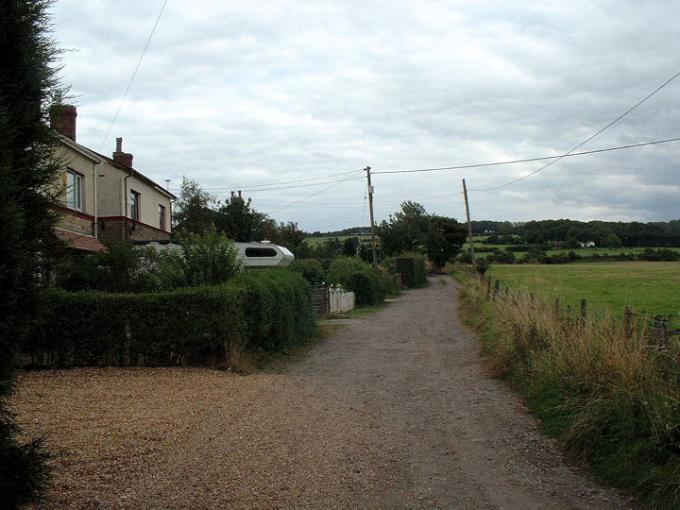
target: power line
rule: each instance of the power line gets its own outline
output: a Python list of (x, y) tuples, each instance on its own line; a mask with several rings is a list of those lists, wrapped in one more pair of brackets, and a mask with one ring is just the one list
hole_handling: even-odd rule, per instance
[[(206, 188), (202, 188), (203, 190), (208, 191), (233, 190), (237, 189), (244, 190), (254, 189), (258, 188), (305, 182), (328, 179), (341, 176), (349, 175), (361, 172), (363, 170), (355, 170), (353, 171), (308, 178), (264, 184), (248, 185), (237, 185)], [(322, 183), (316, 184), (310, 184), (310, 186), (317, 185), (322, 185), (326, 183)], [(181, 188), (175, 188), (175, 190), (179, 190)]]
[(668, 143), (680, 141), (680, 137), (675, 138), (610, 147), (586, 151), (576, 152), (571, 151), (560, 155), (547, 156), (494, 162), (453, 166), (407, 170), (381, 171), (371, 172), (374, 174), (388, 174), (411, 173), (430, 172), (450, 170), (471, 169), (476, 168), (507, 165), (552, 160), (558, 160), (567, 157), (573, 157), (593, 154), (641, 147)]
[(660, 91), (674, 80), (680, 75), (680, 70), (642, 99), (604, 126), (584, 140), (575, 146), (565, 154), (554, 160), (549, 162), (526, 175), (512, 180), (494, 187), (472, 190), (478, 192), (492, 191), (504, 188), (530, 177), (538, 173), (564, 158), (568, 156), (575, 151), (618, 122)]
[(147, 50), (168, 2), (168, 0), (164, 0), (164, 1), (156, 19), (152, 29), (146, 41), (139, 59), (132, 74), (113, 118), (106, 131), (99, 148), (99, 152), (101, 152), (104, 145), (110, 133), (110, 132), (118, 117), (122, 107), (126, 99), (133, 82), (137, 74)]
[(334, 187), (339, 184), (350, 181), (363, 180), (363, 178), (358, 178), (353, 177), (344, 179), (333, 182), (332, 184), (323, 189), (309, 195), (291, 203), (290, 204), (270, 212), (270, 214), (273, 214), (283, 210), (287, 209), (304, 201), (310, 198), (318, 195)]

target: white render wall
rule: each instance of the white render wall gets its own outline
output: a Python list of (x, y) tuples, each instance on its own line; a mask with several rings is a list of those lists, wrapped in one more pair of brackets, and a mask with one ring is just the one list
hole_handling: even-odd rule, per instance
[(113, 216), (122, 216), (131, 217), (129, 199), (126, 207), (126, 198), (132, 189), (140, 194), (140, 222), (156, 228), (161, 228), (159, 220), (159, 205), (163, 205), (166, 210), (165, 224), (161, 227), (165, 231), (170, 232), (171, 201), (169, 197), (135, 176), (129, 177), (125, 182), (125, 177), (130, 175), (127, 171), (117, 168), (106, 161), (100, 168), (98, 180), (99, 184), (98, 213), (100, 217)]

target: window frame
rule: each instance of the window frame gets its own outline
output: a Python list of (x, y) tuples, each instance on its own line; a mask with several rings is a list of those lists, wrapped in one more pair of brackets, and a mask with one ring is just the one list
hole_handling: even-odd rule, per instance
[[(84, 199), (83, 192), (83, 183), (84, 175), (70, 168), (67, 168), (66, 175), (66, 195), (65, 200), (67, 208), (73, 210), (82, 212)], [(73, 179), (73, 184), (68, 184), (72, 177)], [(69, 200), (73, 193), (74, 201)]]
[(130, 218), (136, 221), (140, 222), (140, 211), (141, 197), (140, 193), (130, 188), (129, 195), (129, 208), (130, 208), (129, 212)]
[(159, 221), (160, 229), (164, 231), (165, 231), (166, 219), (166, 208), (163, 204), (159, 204)]

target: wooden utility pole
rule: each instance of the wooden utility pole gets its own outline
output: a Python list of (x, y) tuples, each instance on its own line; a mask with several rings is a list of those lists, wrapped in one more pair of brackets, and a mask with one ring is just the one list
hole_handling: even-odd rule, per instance
[(369, 210), (371, 229), (372, 246), (373, 270), (377, 273), (377, 254), (376, 250), (375, 229), (374, 221), (373, 202), (373, 193), (374, 189), (371, 183), (370, 165), (365, 168), (367, 179), (368, 192), (369, 206)]
[(465, 178), (462, 179), (466, 213), (468, 229), (470, 249), (471, 262), (473, 270), (476, 270), (476, 266), (474, 248), (473, 237), (470, 217), (468, 197)]

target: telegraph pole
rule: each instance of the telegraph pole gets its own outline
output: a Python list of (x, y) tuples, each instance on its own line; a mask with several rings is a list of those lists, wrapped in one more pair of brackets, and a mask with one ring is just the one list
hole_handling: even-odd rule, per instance
[(376, 251), (375, 230), (374, 220), (373, 203), (373, 193), (374, 189), (371, 183), (370, 165), (365, 168), (367, 178), (368, 192), (369, 205), (369, 209), (371, 228), (372, 248), (373, 264), (373, 268), (374, 272), (377, 272), (377, 255)]
[(470, 248), (470, 252), (471, 260), (473, 271), (476, 270), (476, 265), (475, 258), (473, 237), (470, 217), (468, 196), (467, 191), (465, 179), (463, 178), (462, 180), (464, 197), (468, 229)]

